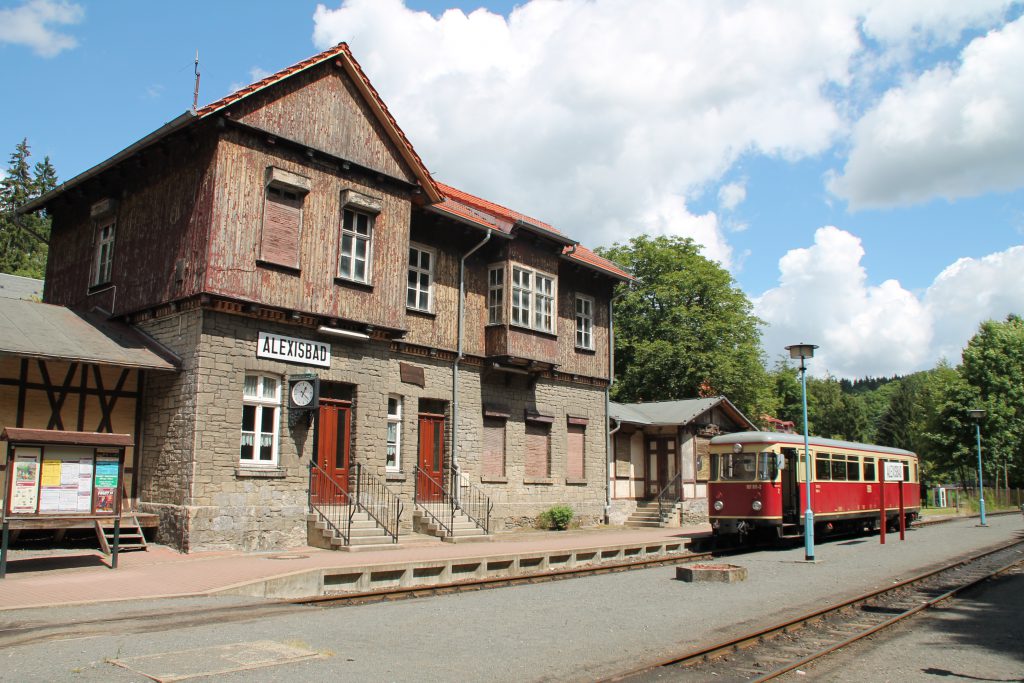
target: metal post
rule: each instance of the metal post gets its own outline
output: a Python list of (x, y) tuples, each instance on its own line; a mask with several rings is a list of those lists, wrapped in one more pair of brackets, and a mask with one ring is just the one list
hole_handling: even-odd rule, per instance
[(114, 526), (113, 547), (111, 561), (111, 569), (116, 569), (118, 565), (118, 561), (120, 538), (120, 514), (118, 511), (118, 515), (115, 519)]
[(814, 522), (811, 497), (811, 488), (812, 470), (809, 449), (808, 418), (806, 380), (806, 370), (803, 357), (801, 357), (802, 396), (804, 437), (806, 507), (805, 512), (805, 561), (814, 561)]
[(978, 461), (978, 478), (979, 490), (980, 526), (987, 526), (986, 521), (986, 515), (982, 471), (981, 445), (980, 438), (980, 421), (976, 421), (976, 434)]
[(0, 568), (0, 578), (5, 578), (6, 574), (8, 548), (9, 544), (9, 522), (5, 517), (2, 526), (2, 541), (0, 541)]

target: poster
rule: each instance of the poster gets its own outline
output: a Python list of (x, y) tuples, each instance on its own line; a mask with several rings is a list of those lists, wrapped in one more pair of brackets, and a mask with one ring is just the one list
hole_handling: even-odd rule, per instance
[(96, 513), (115, 513), (115, 495), (116, 489), (112, 488), (98, 488), (96, 489), (95, 510)]
[(41, 487), (55, 487), (60, 486), (61, 481), (62, 461), (55, 459), (44, 459), (42, 464)]
[(54, 513), (59, 511), (59, 499), (60, 489), (56, 488), (44, 488), (40, 490), (39, 508), (39, 512), (45, 512)]
[(118, 484), (118, 472), (119, 466), (118, 459), (104, 456), (100, 456), (96, 458), (95, 479), (95, 485), (97, 489), (102, 488), (116, 488)]
[(60, 486), (64, 487), (74, 486), (77, 490), (80, 468), (78, 459), (74, 460), (61, 460)]
[(31, 514), (36, 512), (38, 501), (38, 486), (40, 449), (18, 448), (14, 458), (14, 484), (12, 488), (11, 503), (9, 509), (10, 513)]

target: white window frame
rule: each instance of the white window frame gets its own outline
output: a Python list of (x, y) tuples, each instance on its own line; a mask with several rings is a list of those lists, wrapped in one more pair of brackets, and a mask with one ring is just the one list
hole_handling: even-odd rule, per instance
[[(239, 451), (239, 462), (242, 467), (278, 467), (280, 424), (281, 392), (282, 378), (271, 374), (255, 373), (247, 373), (244, 378), (257, 377), (257, 394), (246, 394), (244, 382), (242, 394), (243, 416), (240, 427), (244, 427), (244, 411), (247, 406), (255, 408), (253, 426), (253, 430), (248, 432), (242, 429), (240, 436), (240, 448), (243, 444), (246, 434), (252, 435), (252, 458), (244, 458)], [(263, 435), (271, 435), (271, 460), (260, 460), (259, 455)], [(272, 432), (264, 432), (260, 430), (264, 414), (268, 410), (273, 412), (272, 423), (273, 427)], [(272, 396), (265, 395), (265, 380), (273, 380), (275, 386)]]
[(488, 266), (488, 297), (487, 301), (488, 311), (488, 324), (502, 324), (504, 321), (505, 299), (505, 276), (506, 272), (504, 264)]
[[(414, 310), (426, 312), (434, 312), (434, 272), (437, 256), (437, 250), (420, 244), (409, 242), (410, 262), (407, 267), (407, 308)], [(429, 266), (425, 269), (421, 266), (422, 254), (429, 255)], [(426, 307), (418, 305), (423, 293), (426, 293), (427, 303)], [(414, 293), (415, 300), (417, 305), (409, 305), (408, 298), (410, 293)], [(421, 278), (424, 274), (427, 278), (427, 285), (425, 291), (421, 285)], [(412, 265), (412, 252), (416, 252), (416, 265)], [(414, 276), (414, 284), (409, 283), (409, 276)]]
[(515, 263), (511, 263), (511, 295), (509, 305), (509, 324), (551, 334), (557, 334), (557, 278), (552, 274), (523, 266)]
[(91, 285), (96, 286), (108, 283), (112, 280), (112, 266), (116, 235), (116, 222), (113, 218), (98, 224), (96, 228), (96, 245), (93, 264), (93, 279)]
[[(338, 271), (339, 278), (359, 283), (367, 284), (371, 281), (372, 269), (373, 237), (376, 215), (345, 206), (342, 211), (341, 230), (341, 238), (339, 242)], [(356, 276), (356, 245), (361, 242), (365, 244), (365, 264), (362, 278)], [(358, 232), (358, 222), (361, 217), (366, 219), (366, 235)], [(344, 245), (346, 238), (351, 239), (352, 247), (348, 256), (344, 252)], [(352, 229), (346, 229), (346, 218), (348, 214), (352, 214)], [(343, 263), (348, 258), (348, 264)]]
[[(594, 350), (594, 316), (595, 298), (586, 295), (576, 294), (574, 304), (576, 326), (575, 335), (575, 343), (577, 348), (588, 350)], [(581, 303), (582, 308), (586, 310), (581, 310)]]
[[(403, 396), (390, 393), (388, 397), (387, 416), (387, 427), (385, 443), (386, 452), (385, 453), (386, 471), (393, 472), (401, 471), (401, 449)], [(391, 439), (388, 433), (391, 429), (394, 424), (395, 432), (395, 459), (394, 464), (387, 463), (387, 450), (391, 445)], [(390, 407), (391, 400), (396, 400), (397, 412), (392, 413)]]

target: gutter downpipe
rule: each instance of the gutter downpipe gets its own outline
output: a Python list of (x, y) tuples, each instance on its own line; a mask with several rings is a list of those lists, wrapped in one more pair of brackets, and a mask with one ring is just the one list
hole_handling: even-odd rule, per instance
[(457, 353), (453, 364), (451, 450), (452, 456), (452, 489), (456, 504), (458, 504), (459, 487), (458, 486), (460, 470), (457, 445), (459, 394), (458, 387), (459, 364), (464, 355), (463, 348), (465, 305), (465, 283), (464, 278), (466, 260), (489, 241), (493, 235), (493, 231), (489, 229), (481, 242), (464, 254), (460, 261), (459, 274), (459, 306), (457, 324)]
[[(609, 325), (609, 381), (605, 391), (605, 414), (606, 420), (610, 421), (609, 413), (610, 409), (610, 389), (615, 380), (614, 364), (615, 360), (615, 340), (613, 306), (614, 302), (623, 293), (618, 293), (610, 297), (608, 305)], [(612, 495), (611, 489), (613, 469), (612, 434), (618, 431), (621, 426), (620, 421), (614, 429), (610, 430), (606, 423), (606, 498), (604, 510), (605, 523), (609, 524)]]

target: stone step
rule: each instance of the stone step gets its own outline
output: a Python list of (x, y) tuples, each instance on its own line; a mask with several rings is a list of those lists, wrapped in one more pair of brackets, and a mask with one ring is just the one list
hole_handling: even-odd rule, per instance
[(656, 528), (661, 526), (661, 522), (631, 522), (627, 520), (625, 526), (629, 527), (640, 528)]

